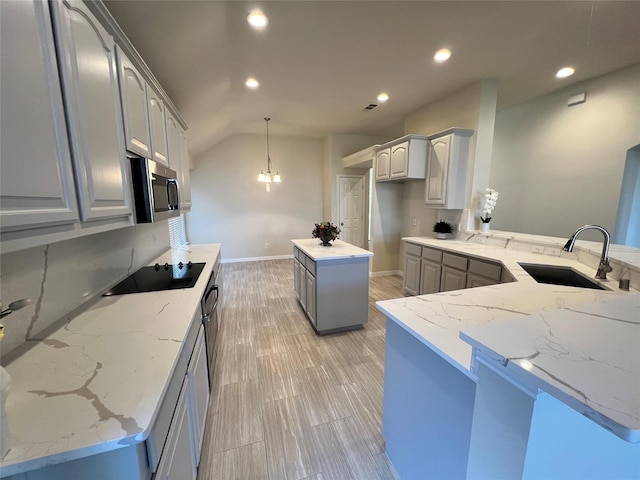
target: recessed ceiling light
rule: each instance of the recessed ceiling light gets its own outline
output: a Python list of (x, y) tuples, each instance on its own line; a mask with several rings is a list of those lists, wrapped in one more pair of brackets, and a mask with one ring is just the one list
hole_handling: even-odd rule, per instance
[(377, 100), (382, 103), (386, 102), (389, 98), (388, 94), (383, 92), (378, 95)]
[(264, 29), (268, 23), (268, 19), (261, 10), (255, 9), (250, 12), (247, 18), (248, 23), (255, 29), (260, 30)]
[(570, 76), (574, 74), (575, 70), (573, 67), (563, 67), (556, 73), (556, 77), (559, 78), (565, 78)]
[(451, 51), (448, 49), (444, 48), (439, 50), (438, 50), (433, 57), (435, 61), (439, 63), (447, 61), (451, 56)]
[(255, 78), (251, 77), (246, 80), (245, 84), (248, 88), (253, 89), (257, 89), (259, 85), (259, 83)]

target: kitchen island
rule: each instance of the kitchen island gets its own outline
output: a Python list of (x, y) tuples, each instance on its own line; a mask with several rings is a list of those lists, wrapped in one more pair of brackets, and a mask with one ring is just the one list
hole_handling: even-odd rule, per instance
[[(387, 315), (383, 419), (383, 433), (389, 458), (402, 478), (465, 478), (469, 475), (468, 464), (473, 439), (486, 444), (495, 441), (485, 435), (482, 439), (472, 436), (478, 385), (478, 378), (472, 367), (472, 346), (460, 339), (460, 331), (480, 325), (493, 325), (534, 314), (602, 302), (609, 299), (632, 297), (638, 294), (619, 291), (615, 279), (603, 283), (609, 290), (598, 290), (552, 285), (538, 284), (519, 266), (518, 262), (566, 265), (590, 276), (595, 275), (595, 269), (578, 262), (575, 256), (559, 257), (506, 248), (501, 246), (454, 241), (450, 243), (415, 237), (407, 240), (486, 260), (501, 262), (516, 282), (377, 302), (376, 307)], [(598, 426), (601, 431), (612, 437), (614, 442), (626, 443)]]
[(294, 284), (297, 298), (314, 330), (320, 335), (361, 328), (368, 319), (369, 258), (373, 253), (340, 240), (335, 240), (331, 246), (322, 246), (319, 239), (292, 239), (294, 258)]
[[(186, 378), (193, 345), (203, 344), (200, 300), (221, 248), (218, 244), (171, 249), (150, 263), (207, 262), (195, 285), (190, 288), (105, 297), (99, 297), (62, 319), (38, 339), (14, 350), (5, 366), (12, 378), (12, 385), (6, 400), (7, 416), (12, 438), (12, 448), (0, 463), (0, 477), (16, 479), (148, 479), (158, 467), (165, 437), (175, 424), (171, 419), (177, 404), (184, 403), (186, 386), (195, 377)], [(190, 446), (189, 436), (187, 440), (182, 446)]]

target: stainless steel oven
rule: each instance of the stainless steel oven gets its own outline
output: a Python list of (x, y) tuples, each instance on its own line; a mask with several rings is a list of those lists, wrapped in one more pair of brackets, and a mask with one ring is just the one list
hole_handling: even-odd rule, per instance
[(215, 263), (207, 285), (201, 302), (202, 308), (202, 318), (204, 327), (210, 390), (212, 388), (216, 357), (217, 353), (217, 339), (221, 316), (222, 302), (222, 271), (219, 259)]

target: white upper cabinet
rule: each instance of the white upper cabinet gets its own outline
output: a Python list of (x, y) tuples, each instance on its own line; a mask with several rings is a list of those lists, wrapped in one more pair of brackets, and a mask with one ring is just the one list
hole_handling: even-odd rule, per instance
[(180, 208), (183, 211), (187, 211), (191, 209), (192, 204), (190, 184), (190, 163), (187, 139), (185, 132), (181, 130), (180, 137), (180, 148), (181, 170), (179, 176), (181, 180), (181, 185)]
[(125, 150), (115, 52), (115, 43), (112, 37), (81, 1), (64, 0), (51, 3), (57, 40), (57, 51), (59, 59), (75, 170), (77, 191), (80, 204), (81, 219), (85, 221), (127, 216), (131, 216), (130, 193), (128, 183), (128, 168)]
[(423, 136), (415, 135), (408, 135), (376, 147), (376, 181), (401, 181), (409, 179), (424, 179), (427, 154), (428, 138)]
[(152, 159), (169, 167), (168, 153), (166, 123), (165, 110), (164, 102), (159, 94), (149, 85), (147, 85), (147, 106), (149, 114), (150, 131), (151, 135)]
[(473, 134), (473, 130), (454, 128), (429, 136), (430, 142), (425, 187), (425, 202), (427, 206), (444, 209), (465, 209), (470, 138)]
[(0, 178), (0, 225), (3, 233), (46, 225), (72, 224), (78, 222), (78, 217), (72, 168), (52, 31), (48, 3), (40, 0), (28, 1), (0, 1), (0, 43), (2, 63), (0, 83), (0, 117), (1, 123), (0, 156), (2, 163), (2, 174)]
[(181, 152), (180, 143), (180, 135), (182, 130), (175, 118), (168, 112), (166, 114), (166, 129), (167, 135), (168, 157), (167, 159), (169, 167), (178, 173), (178, 177), (180, 176), (181, 164), (180, 156)]
[(120, 80), (120, 86), (126, 145), (127, 150), (146, 158), (152, 158), (149, 119), (147, 107), (147, 84), (144, 78), (121, 49), (117, 48), (117, 56)]

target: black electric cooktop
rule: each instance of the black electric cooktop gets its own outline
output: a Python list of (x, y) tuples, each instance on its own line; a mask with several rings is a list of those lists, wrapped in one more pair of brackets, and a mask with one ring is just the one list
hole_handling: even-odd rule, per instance
[(135, 293), (187, 288), (194, 287), (206, 263), (194, 263), (190, 262), (186, 264), (180, 263), (176, 264), (168, 264), (143, 267), (110, 289), (103, 293), (103, 296), (108, 296)]

